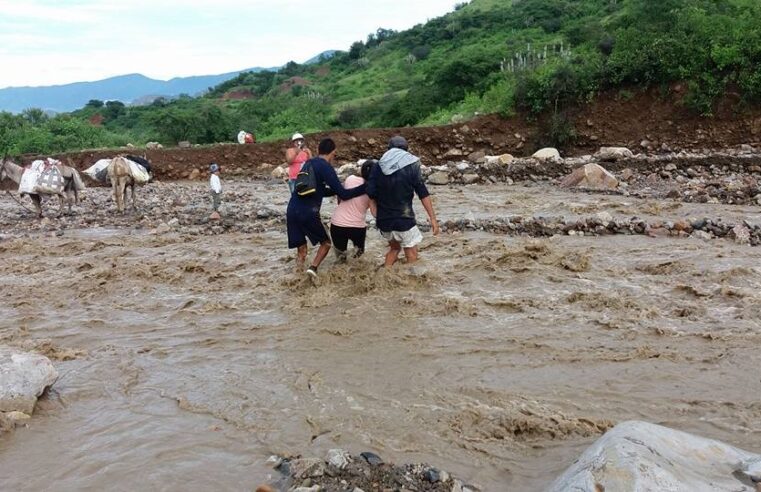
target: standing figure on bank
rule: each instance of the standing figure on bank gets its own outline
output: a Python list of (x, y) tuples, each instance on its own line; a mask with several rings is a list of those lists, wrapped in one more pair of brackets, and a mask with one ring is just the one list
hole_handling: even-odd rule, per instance
[(211, 163), (209, 170), (210, 172), (210, 193), (212, 201), (212, 206), (213, 212), (218, 212), (221, 201), (222, 187), (219, 175), (220, 173), (220, 169), (219, 165), (215, 163)]
[(288, 184), (290, 192), (293, 193), (295, 180), (304, 163), (308, 160), (312, 158), (312, 151), (306, 146), (304, 137), (300, 133), (296, 133), (292, 136), (291, 145), (286, 151), (285, 157), (288, 165)]
[(424, 239), (418, 228), (412, 204), (414, 195), (417, 194), (430, 220), (433, 236), (439, 235), (439, 227), (429, 192), (422, 179), (420, 159), (408, 151), (407, 141), (401, 135), (390, 138), (388, 151), (383, 155), (378, 164), (371, 173), (368, 182), (368, 193), (373, 207), (377, 209), (376, 224), (383, 238), (388, 241), (389, 249), (385, 257), (385, 266), (390, 267), (396, 262), (402, 249), (408, 265), (418, 260), (418, 244)]

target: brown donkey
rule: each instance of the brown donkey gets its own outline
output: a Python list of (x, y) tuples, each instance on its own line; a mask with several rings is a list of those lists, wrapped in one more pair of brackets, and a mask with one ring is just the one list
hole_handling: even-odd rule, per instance
[(127, 187), (131, 188), (132, 202), (132, 207), (133, 211), (137, 209), (135, 187), (136, 184), (131, 171), (129, 162), (122, 156), (116, 156), (112, 161), (108, 168), (108, 176), (111, 182), (112, 187), (117, 208), (120, 213), (124, 213), (125, 204), (127, 197)]

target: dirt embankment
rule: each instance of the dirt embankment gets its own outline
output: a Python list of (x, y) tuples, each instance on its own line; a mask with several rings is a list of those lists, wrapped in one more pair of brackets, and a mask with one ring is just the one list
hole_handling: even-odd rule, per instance
[[(622, 96), (618, 93), (607, 94), (572, 114), (576, 136), (575, 143), (563, 150), (565, 155), (579, 155), (593, 152), (601, 146), (626, 146), (635, 150), (651, 151), (712, 148), (726, 148), (747, 143), (752, 144), (761, 142), (761, 109), (743, 108), (729, 96), (717, 109), (714, 118), (696, 116), (679, 103), (681, 88), (675, 85), (671, 96), (661, 97), (656, 90)], [(339, 162), (355, 161), (360, 158), (377, 157), (384, 152), (388, 139), (395, 134), (402, 134), (409, 140), (412, 150), (429, 163), (459, 159), (477, 150), (491, 154), (511, 153), (516, 156), (527, 156), (548, 142), (546, 126), (541, 119), (536, 120), (520, 115), (507, 119), (489, 115), (459, 124), (435, 127), (339, 130), (307, 135), (308, 144), (314, 151), (319, 140), (326, 136), (332, 137), (338, 145)], [(205, 169), (211, 161), (222, 165), (226, 175), (248, 176), (267, 171), (283, 162), (283, 155), (287, 141), (246, 145), (224, 144), (207, 147), (153, 149), (124, 149), (125, 153), (144, 153), (154, 162), (156, 177), (161, 180), (187, 179), (206, 176)], [(84, 169), (98, 159), (115, 155), (117, 151), (112, 149), (65, 154), (57, 157), (70, 158), (78, 168)]]

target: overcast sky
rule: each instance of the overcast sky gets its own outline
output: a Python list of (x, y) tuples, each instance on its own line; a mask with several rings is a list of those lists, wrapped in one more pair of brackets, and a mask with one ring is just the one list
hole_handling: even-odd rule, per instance
[(279, 66), (291, 60), (302, 62), (327, 49), (347, 49), (353, 41), (361, 40), (380, 27), (401, 30), (451, 11), (458, 0), (211, 0), (0, 0), (0, 87), (47, 85), (96, 80), (117, 75), (136, 73), (159, 79), (167, 79), (177, 76), (217, 74), (258, 66)]

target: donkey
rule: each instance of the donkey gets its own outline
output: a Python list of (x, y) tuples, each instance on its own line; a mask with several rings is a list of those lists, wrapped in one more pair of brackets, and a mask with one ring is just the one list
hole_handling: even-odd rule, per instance
[[(57, 194), (60, 201), (60, 207), (58, 217), (64, 215), (64, 206), (68, 204), (68, 214), (72, 214), (72, 204), (79, 203), (79, 191), (84, 189), (84, 185), (78, 172), (72, 166), (59, 165), (58, 167), (64, 179), (64, 188), (62, 192)], [(7, 178), (18, 184), (21, 182), (25, 169), (8, 159), (0, 159), (0, 182)], [(51, 196), (54, 194), (24, 193), (29, 195), (36, 210), (39, 219), (43, 217), (42, 204), (42, 200), (43, 196)]]
[(111, 182), (115, 200), (119, 213), (124, 213), (124, 209), (127, 198), (127, 187), (131, 188), (132, 204), (133, 211), (137, 210), (135, 187), (136, 183), (131, 171), (129, 163), (124, 156), (116, 156), (112, 161), (108, 168), (108, 176)]

